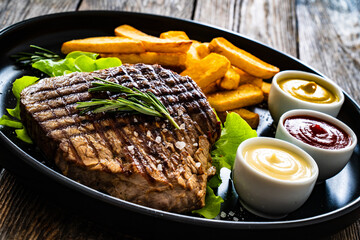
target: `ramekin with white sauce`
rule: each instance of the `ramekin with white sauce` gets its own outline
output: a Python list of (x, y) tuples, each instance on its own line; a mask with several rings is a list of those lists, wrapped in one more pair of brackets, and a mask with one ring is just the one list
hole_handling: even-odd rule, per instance
[(318, 166), (310, 155), (298, 147), (290, 143), (278, 139), (263, 137), (256, 137), (248, 139), (241, 143), (238, 148), (233, 170), (233, 179), (235, 188), (239, 196), (239, 200), (246, 209), (255, 214), (264, 218), (277, 219), (281, 218), (294, 211), (304, 204), (310, 195), (316, 182), (318, 175)]

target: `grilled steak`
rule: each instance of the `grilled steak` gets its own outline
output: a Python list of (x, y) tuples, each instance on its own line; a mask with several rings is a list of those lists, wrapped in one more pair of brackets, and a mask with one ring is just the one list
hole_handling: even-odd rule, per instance
[[(186, 212), (204, 206), (207, 178), (215, 173), (208, 151), (219, 135), (220, 128), (215, 115), (202, 92), (190, 78), (181, 76), (158, 65), (135, 64), (86, 73), (73, 73), (65, 76), (43, 79), (22, 91), (21, 96), (21, 110), (22, 118), (30, 136), (49, 159), (54, 159), (57, 166), (63, 174), (81, 183), (119, 198), (158, 209), (176, 212)], [(131, 88), (135, 87), (141, 91), (152, 91), (165, 106), (180, 128), (176, 130), (168, 120), (138, 114), (134, 115), (123, 113), (80, 114), (75, 102), (88, 101), (92, 98), (116, 98), (120, 95), (107, 92), (95, 93), (88, 92), (92, 82), (97, 81), (94, 77), (105, 79)]]

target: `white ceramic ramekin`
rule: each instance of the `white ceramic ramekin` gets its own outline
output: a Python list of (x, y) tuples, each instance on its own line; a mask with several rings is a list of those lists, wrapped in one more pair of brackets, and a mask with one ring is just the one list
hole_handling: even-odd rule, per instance
[[(239, 200), (246, 209), (259, 216), (272, 219), (276, 219), (284, 217), (289, 213), (299, 208), (307, 200), (311, 193), (318, 177), (318, 168), (311, 156), (301, 149), (294, 145), (278, 139), (263, 137), (257, 137), (248, 139), (241, 143), (238, 148), (233, 170), (233, 179), (236, 190), (239, 196)], [(255, 169), (245, 160), (243, 155), (246, 148), (253, 145), (257, 146), (268, 145), (287, 149), (287, 150), (296, 154), (309, 163), (311, 171), (311, 176), (307, 178), (295, 180), (284, 180), (272, 177)]]
[[(290, 110), (295, 109), (308, 109), (315, 110), (326, 113), (332, 116), (336, 117), (341, 108), (344, 101), (344, 95), (341, 89), (337, 84), (332, 81), (328, 79), (323, 78), (318, 75), (306, 72), (300, 71), (287, 70), (277, 73), (273, 78), (272, 83), (269, 95), (268, 104), (270, 113), (275, 123), (277, 123), (282, 114)], [(334, 93), (340, 100), (336, 102), (323, 104), (310, 102), (299, 99), (282, 90), (279, 85), (279, 81), (286, 79), (301, 79), (313, 81), (326, 88), (330, 91)]]
[[(319, 173), (318, 182), (321, 182), (327, 179), (332, 177), (341, 171), (348, 162), (350, 158), (357, 143), (357, 138), (354, 132), (345, 124), (339, 120), (327, 114), (311, 110), (301, 109), (297, 109), (286, 112), (282, 115), (279, 121), (277, 128), (275, 137), (286, 141), (294, 144), (304, 150), (311, 155), (316, 162), (319, 168)], [(338, 149), (326, 149), (312, 146), (298, 139), (293, 136), (285, 129), (284, 124), (285, 119), (295, 116), (307, 116), (314, 117), (332, 124), (338, 127), (344, 131), (350, 136), (351, 140), (351, 144), (344, 148)]]

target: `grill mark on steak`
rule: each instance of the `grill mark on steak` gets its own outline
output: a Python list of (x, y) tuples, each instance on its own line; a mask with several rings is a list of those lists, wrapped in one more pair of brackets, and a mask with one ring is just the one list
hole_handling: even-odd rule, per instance
[[(76, 108), (76, 102), (83, 101), (87, 99), (88, 98), (79, 98), (79, 94), (74, 93), (73, 95), (77, 96), (77, 99), (75, 99), (71, 102), (69, 103), (63, 98), (65, 97), (58, 97), (57, 103), (57, 107), (56, 108), (49, 106), (46, 105), (46, 100), (44, 100), (44, 103), (42, 108), (46, 108), (44, 109), (40, 109), (40, 111), (36, 111), (30, 110), (31, 113), (33, 113), (37, 120), (43, 122), (45, 125), (49, 120), (49, 122), (53, 121), (57, 122), (58, 118), (62, 118), (62, 117), (70, 119), (76, 118), (76, 116), (78, 112)], [(177, 113), (172, 109), (175, 108), (179, 108), (179, 107), (178, 103), (177, 105), (172, 105), (174, 106), (169, 105), (170, 110), (170, 114), (172, 114)], [(60, 128), (67, 127), (63, 125), (60, 126), (53, 126), (53, 130)], [(165, 103), (172, 104), (167, 101), (164, 100), (164, 97), (161, 97), (160, 100)], [(192, 103), (188, 101), (184, 101), (184, 104), (188, 104), (187, 103), (191, 104)], [(68, 112), (60, 112), (65, 109)], [(86, 120), (87, 116), (83, 116), (84, 120)], [(56, 112), (55, 114), (49, 114), (49, 110), (51, 113)], [(204, 115), (203, 117), (208, 118), (210, 117)], [(88, 93), (85, 94), (88, 96)], [(202, 102), (201, 100), (198, 101)], [(68, 124), (71, 125), (71, 123)], [(182, 111), (185, 112), (187, 111)], [(203, 114), (205, 113), (200, 113)], [(208, 112), (207, 115), (209, 114)]]
[[(135, 64), (88, 73), (75, 73), (60, 77), (42, 79), (38, 83), (27, 88), (21, 93), (21, 114), (29, 134), (49, 159), (54, 158), (56, 164), (64, 174), (84, 184), (117, 197), (140, 204), (168, 211), (185, 212), (202, 207), (204, 203), (207, 178), (214, 173), (209, 154), (210, 147), (219, 135), (220, 127), (217, 122), (216, 117), (205, 97), (195, 83), (188, 77), (182, 77), (157, 65)], [(182, 129), (176, 130), (168, 120), (142, 115), (132, 115), (125, 113), (105, 113), (80, 115), (76, 105), (77, 101), (88, 101), (92, 98), (116, 98), (121, 95), (108, 92), (89, 93), (88, 89), (95, 80), (94, 76), (132, 88), (136, 87), (141, 91), (151, 91), (165, 106)]]

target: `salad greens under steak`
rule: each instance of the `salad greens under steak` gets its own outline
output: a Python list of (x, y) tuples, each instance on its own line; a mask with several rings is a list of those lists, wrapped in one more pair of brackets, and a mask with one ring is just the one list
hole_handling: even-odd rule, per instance
[[(210, 219), (214, 218), (220, 213), (221, 205), (223, 199), (215, 194), (216, 190), (221, 185), (220, 170), (224, 167), (231, 170), (233, 165), (237, 149), (241, 142), (249, 138), (256, 137), (257, 133), (236, 113), (231, 113), (227, 115), (226, 120), (223, 126), (219, 140), (215, 143), (211, 152), (212, 162), (217, 170), (216, 175), (211, 178), (208, 182), (205, 203), (205, 207), (191, 212)], [(64, 59), (41, 59), (32, 63), (32, 67), (52, 77), (57, 76), (61, 76), (75, 71), (82, 72), (89, 72), (102, 69), (119, 66), (123, 63), (117, 58), (98, 58), (98, 54), (94, 53), (76, 51), (68, 54)], [(0, 119), (0, 125), (8, 126), (15, 129), (16, 136), (24, 142), (31, 144), (32, 142), (23, 125), (20, 118), (20, 94), (23, 89), (37, 82), (39, 78), (32, 76), (24, 76), (14, 81), (12, 89), (13, 93), (17, 100), (17, 104), (15, 108), (11, 109), (7, 109), (8, 115), (3, 115)]]

